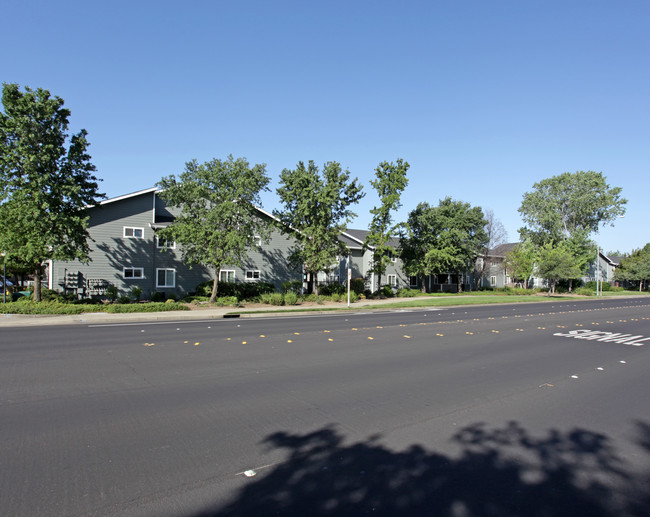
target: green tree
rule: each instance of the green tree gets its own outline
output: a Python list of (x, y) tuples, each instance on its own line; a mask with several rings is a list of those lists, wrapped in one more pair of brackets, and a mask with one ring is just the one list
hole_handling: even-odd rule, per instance
[(378, 275), (377, 290), (381, 291), (381, 278), (391, 260), (391, 256), (397, 256), (397, 250), (390, 244), (399, 225), (394, 225), (392, 213), (401, 207), (400, 197), (408, 183), (406, 174), (410, 165), (399, 158), (396, 163), (381, 162), (375, 171), (375, 179), (371, 180), (371, 184), (378, 194), (380, 201), (380, 205), (373, 208), (370, 212), (373, 216), (369, 229), (369, 233), (364, 242), (364, 249), (373, 248), (371, 271)]
[(51, 96), (49, 91), (40, 88), (34, 91), (26, 87), (23, 93), (17, 84), (4, 84), (2, 98), (3, 111), (0, 116), (0, 249), (6, 252), (9, 260), (27, 268), (33, 273), (35, 281), (34, 299), (40, 302), (43, 265), (48, 259), (89, 261), (89, 236), (87, 230), (88, 218), (83, 209), (104, 196), (98, 192), (98, 179), (93, 175), (95, 168), (88, 153), (87, 132), (83, 129), (69, 138), (68, 130), (70, 111), (64, 107), (63, 99)]
[(621, 188), (609, 186), (602, 173), (591, 171), (578, 171), (574, 173), (568, 172), (545, 179), (533, 185), (533, 191), (525, 193), (519, 211), (526, 226), (519, 230), (522, 240), (530, 240), (537, 246), (568, 244), (565, 250), (571, 253), (579, 270), (578, 276), (583, 273), (596, 257), (596, 247), (590, 240), (590, 236), (602, 225), (612, 225), (616, 218), (624, 215), (626, 200), (620, 196)]
[(619, 265), (616, 269), (615, 278), (618, 281), (625, 281), (633, 283), (638, 283), (640, 292), (650, 279), (650, 242), (641, 249), (633, 251), (629, 256), (622, 258)]
[(530, 279), (534, 272), (537, 255), (537, 250), (531, 241), (525, 241), (514, 246), (512, 250), (506, 254), (504, 264), (507, 272), (515, 281), (520, 282), (527, 288)]
[(448, 197), (440, 201), (439, 206), (434, 207), (422, 202), (409, 214), (401, 240), (402, 257), (407, 274), (420, 277), (423, 292), (425, 275), (433, 274), (456, 273), (458, 277), (458, 292), (462, 291), (460, 278), (462, 274), (473, 269), (473, 265), (488, 241), (488, 237), (485, 228), (487, 222), (480, 207), (473, 207), (468, 203), (453, 200)]
[(520, 229), (522, 240), (529, 238), (537, 245), (543, 245), (549, 242), (556, 243), (569, 240), (577, 234), (587, 238), (602, 225), (613, 224), (614, 220), (624, 214), (627, 200), (620, 197), (621, 188), (608, 186), (602, 173), (591, 171), (579, 171), (575, 173), (568, 172), (541, 181), (533, 185), (533, 191), (525, 193), (519, 211), (526, 226)]
[(306, 166), (300, 161), (294, 170), (284, 169), (280, 176), (280, 185), (276, 191), (283, 205), (283, 210), (275, 210), (274, 215), (281, 221), (281, 231), (291, 234), (298, 241), (291, 254), (291, 263), (297, 267), (302, 266), (309, 275), (308, 291), (318, 293), (318, 285), (314, 280), (319, 271), (328, 271), (338, 255), (345, 252), (345, 246), (339, 240), (340, 234), (356, 214), (350, 210), (350, 206), (357, 203), (365, 195), (356, 177), (351, 181), (349, 170), (343, 171), (340, 164), (336, 162), (324, 163), (322, 174), (311, 159)]
[(216, 159), (200, 164), (196, 160), (186, 163), (185, 169), (177, 178), (173, 175), (164, 178), (156, 185), (161, 189), (160, 196), (170, 206), (176, 208), (181, 212), (170, 225), (157, 233), (163, 239), (180, 243), (184, 262), (191, 265), (201, 264), (214, 270), (213, 286), (210, 303), (214, 303), (218, 292), (219, 272), (224, 265), (241, 266), (246, 257), (247, 250), (255, 244), (254, 235), (267, 240), (270, 233), (270, 223), (255, 207), (261, 204), (260, 193), (268, 189), (269, 180), (264, 164), (257, 164), (251, 167), (245, 158), (234, 159), (231, 155), (225, 160)]
[(539, 277), (547, 280), (549, 284), (549, 289), (548, 296), (552, 292), (554, 293), (558, 281), (562, 279), (570, 279), (578, 277), (581, 273), (575, 257), (565, 243), (555, 246), (550, 242), (539, 248), (536, 266), (536, 273)]

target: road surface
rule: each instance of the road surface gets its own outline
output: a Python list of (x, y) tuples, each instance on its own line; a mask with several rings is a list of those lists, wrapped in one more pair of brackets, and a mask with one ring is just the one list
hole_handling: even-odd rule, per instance
[(369, 515), (528, 516), (638, 516), (650, 514), (650, 303), (642, 298), (293, 317), (272, 317), (196, 322), (170, 322), (1, 329), (0, 346), (0, 413), (2, 425), (0, 492), (0, 515), (101, 516)]

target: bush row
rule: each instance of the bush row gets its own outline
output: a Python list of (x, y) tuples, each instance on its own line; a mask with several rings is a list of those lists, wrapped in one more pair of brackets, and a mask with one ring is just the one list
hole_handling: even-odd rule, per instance
[(153, 312), (189, 310), (187, 306), (176, 302), (159, 303), (135, 304), (74, 304), (57, 301), (52, 301), (34, 302), (27, 298), (24, 298), (19, 301), (4, 304), (0, 304), (0, 313), (9, 314), (40, 314), (63, 315), (73, 315), (88, 312), (124, 313)]

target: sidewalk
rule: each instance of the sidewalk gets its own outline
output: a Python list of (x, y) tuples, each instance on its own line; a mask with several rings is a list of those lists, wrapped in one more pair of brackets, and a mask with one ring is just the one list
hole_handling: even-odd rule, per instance
[(118, 324), (142, 322), (179, 321), (196, 321), (229, 318), (227, 317), (240, 318), (284, 316), (299, 316), (339, 312), (380, 308), (382, 305), (402, 301), (412, 300), (414, 298), (390, 298), (381, 300), (364, 300), (351, 304), (348, 310), (346, 303), (331, 303), (322, 305), (306, 306), (302, 305), (287, 307), (274, 306), (268, 305), (238, 308), (234, 307), (217, 307), (186, 311), (171, 311), (167, 312), (112, 314), (101, 312), (72, 315), (34, 315), (0, 314), (0, 328), (7, 327), (19, 327), (80, 324), (84, 325), (101, 324)]

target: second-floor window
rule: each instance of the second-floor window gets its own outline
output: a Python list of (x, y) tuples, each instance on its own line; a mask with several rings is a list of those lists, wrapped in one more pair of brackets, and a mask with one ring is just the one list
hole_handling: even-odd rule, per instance
[(124, 226), (123, 229), (123, 237), (128, 238), (142, 239), (144, 236), (144, 229), (140, 227), (132, 227)]
[(123, 279), (140, 279), (144, 278), (143, 268), (139, 267), (123, 267)]
[(157, 248), (164, 249), (164, 248), (171, 249), (175, 249), (176, 245), (175, 246), (175, 241), (169, 241), (156, 236)]
[(260, 271), (258, 270), (247, 270), (246, 273), (246, 280), (249, 281), (255, 281), (260, 280)]

